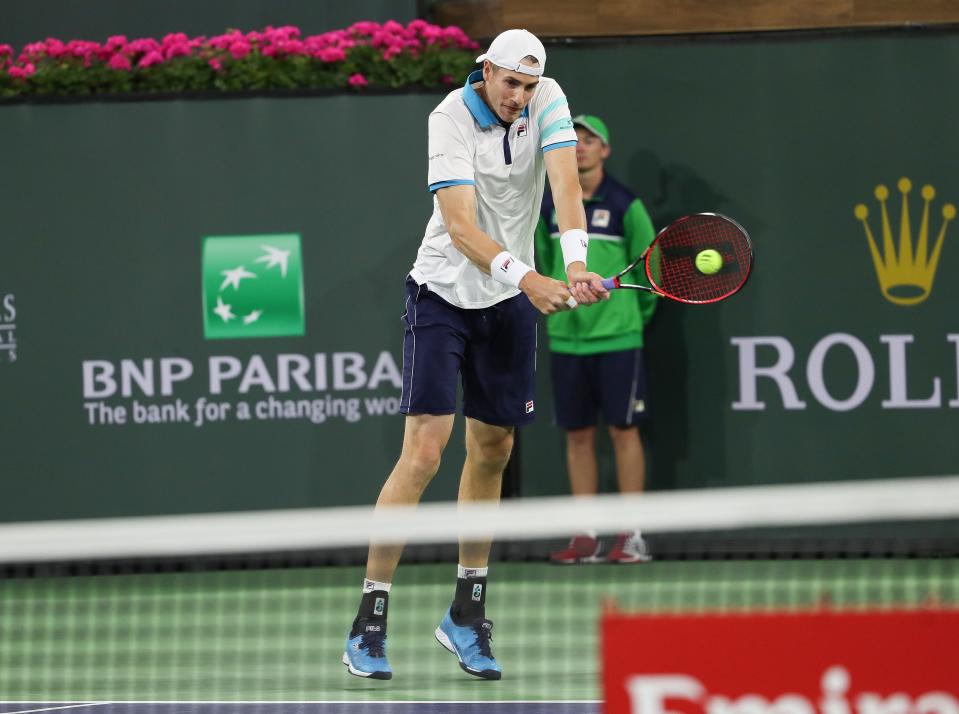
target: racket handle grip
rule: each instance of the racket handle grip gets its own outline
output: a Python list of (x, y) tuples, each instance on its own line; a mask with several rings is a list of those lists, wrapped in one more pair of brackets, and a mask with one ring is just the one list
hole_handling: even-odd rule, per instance
[(618, 287), (618, 284), (616, 278), (606, 278), (602, 280), (602, 285), (608, 290), (612, 290)]

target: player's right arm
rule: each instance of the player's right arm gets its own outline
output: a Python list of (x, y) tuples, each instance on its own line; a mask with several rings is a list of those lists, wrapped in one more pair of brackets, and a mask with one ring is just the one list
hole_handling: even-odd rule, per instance
[[(465, 256), (487, 275), (491, 275), (491, 262), (504, 251), (501, 246), (477, 226), (475, 190), (473, 185), (461, 184), (438, 189), (435, 193), (447, 231), (455, 248)], [(569, 290), (563, 282), (541, 275), (531, 268), (521, 279), (518, 286), (529, 298), (533, 305), (543, 314), (551, 314), (560, 310), (568, 309)]]

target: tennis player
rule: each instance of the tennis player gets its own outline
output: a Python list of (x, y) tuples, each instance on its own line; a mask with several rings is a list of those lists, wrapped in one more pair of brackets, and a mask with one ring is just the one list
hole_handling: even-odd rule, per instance
[[(586, 271), (588, 236), (577, 169), (576, 136), (566, 98), (557, 82), (544, 76), (546, 53), (541, 41), (525, 30), (508, 30), (495, 38), (462, 88), (451, 92), (430, 115), (428, 124), (429, 184), (435, 206), (406, 285), (402, 412), (407, 415), (401, 456), (378, 496), (377, 509), (417, 502), (437, 470), (453, 426), (458, 378), (462, 380), (467, 452), (459, 487), (460, 502), (499, 500), (503, 473), (512, 449), (514, 428), (535, 418), (534, 385), (537, 313), (550, 314), (609, 298), (598, 274)], [(454, 599), (435, 632), (436, 639), (456, 656), (463, 671), (484, 679), (499, 679), (502, 672), (491, 651), (492, 624), (485, 611), (490, 540), (461, 542)], [(370, 548), (361, 604), (348, 637), (343, 660), (353, 675), (381, 679), (393, 677), (385, 652), (389, 593), (403, 544), (373, 542)], [(566, 271), (565, 281), (544, 276), (533, 270), (533, 242), (547, 174), (552, 188)]]

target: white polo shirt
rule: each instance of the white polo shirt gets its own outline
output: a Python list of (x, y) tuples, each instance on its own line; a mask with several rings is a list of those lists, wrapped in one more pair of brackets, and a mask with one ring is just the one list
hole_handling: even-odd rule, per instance
[(477, 226), (505, 249), (530, 266), (534, 266), (533, 241), (545, 185), (544, 152), (577, 143), (567, 101), (559, 85), (550, 78), (542, 77), (521, 117), (506, 128), (474, 89), (482, 83), (482, 70), (477, 70), (469, 75), (465, 86), (450, 93), (429, 116), (429, 188), (432, 193), (434, 209), (410, 274), (419, 285), (424, 283), (447, 302), (463, 308), (484, 308), (516, 295), (520, 291), (496, 281), (484, 273), (454, 246), (445, 225), (435, 192), (446, 186), (465, 184), (476, 186)]

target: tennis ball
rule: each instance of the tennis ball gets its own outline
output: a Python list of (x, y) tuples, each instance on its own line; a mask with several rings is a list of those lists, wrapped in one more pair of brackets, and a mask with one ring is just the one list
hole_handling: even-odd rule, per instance
[(721, 268), (723, 264), (722, 258), (719, 252), (713, 249), (706, 249), (701, 251), (696, 255), (695, 262), (696, 267), (701, 273), (709, 275), (717, 273)]

